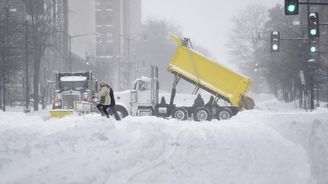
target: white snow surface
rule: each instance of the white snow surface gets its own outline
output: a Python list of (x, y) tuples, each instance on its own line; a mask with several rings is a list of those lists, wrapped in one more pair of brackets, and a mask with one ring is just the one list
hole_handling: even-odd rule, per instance
[(62, 81), (86, 81), (87, 79), (87, 77), (83, 76), (64, 76), (59, 79)]
[(256, 110), (241, 112), (230, 120), (222, 121), (201, 122), (168, 120), (154, 117), (128, 117), (119, 122), (102, 117), (98, 114), (93, 114), (82, 116), (72, 116), (61, 119), (49, 119), (47, 114), (41, 113), (0, 112), (0, 184), (93, 184), (218, 184), (328, 184), (328, 110), (323, 108), (310, 112), (293, 108), (293, 104), (286, 104), (279, 102), (269, 95), (260, 95)]

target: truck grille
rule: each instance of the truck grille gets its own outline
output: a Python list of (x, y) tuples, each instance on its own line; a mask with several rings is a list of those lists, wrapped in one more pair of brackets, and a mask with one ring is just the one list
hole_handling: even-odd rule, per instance
[(79, 95), (76, 95), (67, 94), (63, 95), (63, 101), (62, 101), (64, 109), (73, 109), (74, 107), (74, 103), (75, 101), (79, 101)]

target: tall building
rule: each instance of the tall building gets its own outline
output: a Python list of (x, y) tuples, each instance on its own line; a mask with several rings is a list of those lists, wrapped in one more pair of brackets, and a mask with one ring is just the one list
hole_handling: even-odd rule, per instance
[(115, 90), (121, 90), (129, 87), (135, 76), (135, 70), (132, 69), (136, 67), (137, 58), (136, 60), (136, 50), (134, 42), (136, 42), (142, 38), (141, 31), (141, 0), (96, 0), (95, 10), (96, 8), (96, 30), (97, 34), (96, 45), (96, 60), (100, 74), (100, 78), (109, 82), (113, 86)]

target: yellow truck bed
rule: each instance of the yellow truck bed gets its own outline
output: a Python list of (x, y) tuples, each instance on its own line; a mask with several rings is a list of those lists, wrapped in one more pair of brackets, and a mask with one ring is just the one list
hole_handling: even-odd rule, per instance
[(254, 108), (254, 101), (250, 98), (245, 95), (249, 90), (253, 82), (248, 78), (232, 71), (229, 69), (206, 57), (202, 55), (194, 50), (186, 46), (184, 40), (177, 36), (173, 34), (172, 39), (177, 42), (178, 46), (174, 55), (170, 63), (169, 62), (168, 70), (173, 73), (177, 74), (181, 77), (210, 92), (215, 95), (219, 96), (229, 102), (233, 105), (241, 109), (250, 109)]

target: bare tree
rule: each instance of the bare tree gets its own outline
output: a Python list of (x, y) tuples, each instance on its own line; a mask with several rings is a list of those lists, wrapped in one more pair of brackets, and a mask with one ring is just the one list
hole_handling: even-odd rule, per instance
[(238, 64), (243, 72), (248, 75), (254, 75), (254, 70), (256, 66), (260, 64), (260, 49), (264, 43), (262, 38), (265, 28), (265, 24), (268, 18), (267, 13), (267, 8), (261, 5), (257, 4), (253, 4), (248, 6), (236, 16), (232, 19), (233, 27), (229, 33), (230, 37), (227, 46), (229, 50), (231, 59), (234, 63)]
[(148, 20), (144, 26), (144, 31), (147, 38), (145, 42), (141, 43), (144, 48), (142, 55), (142, 71), (149, 73), (150, 65), (154, 65), (159, 67), (159, 78), (162, 89), (169, 89), (170, 81), (168, 78), (171, 78), (171, 74), (168, 73), (166, 69), (174, 51), (175, 47), (174, 43), (170, 39), (171, 34), (180, 34), (179, 29), (175, 26), (165, 21), (161, 20)]
[(38, 107), (39, 97), (39, 89), (40, 69), (42, 58), (48, 45), (48, 40), (52, 31), (53, 22), (52, 20), (53, 16), (53, 12), (54, 0), (25, 0), (27, 13), (31, 16), (31, 36), (32, 38), (31, 45), (33, 56), (33, 68), (34, 72), (33, 81), (33, 87), (34, 94), (33, 92), (34, 103), (33, 105), (36, 112), (39, 108)]
[(21, 56), (21, 50), (22, 32), (21, 33), (22, 27), (20, 19), (20, 14), (17, 9), (11, 1), (7, 0), (2, 0), (0, 3), (0, 45), (1, 65), (0, 63), (1, 73), (0, 77), (1, 79), (1, 104), (3, 110), (5, 111), (6, 100), (9, 94), (6, 91), (6, 82), (9, 82), (9, 77), (11, 73), (18, 73), (10, 71), (17, 71), (20, 67), (21, 63), (20, 62), (21, 60), (19, 56)]
[[(267, 70), (270, 71), (266, 75), (267, 80), (270, 85), (272, 91), (278, 96), (288, 102), (289, 101), (294, 100), (297, 96), (297, 88), (300, 92), (302, 87), (301, 88), (300, 72), (304, 66), (305, 61), (308, 56), (307, 47), (307, 43), (301, 40), (286, 41), (282, 40), (280, 46), (280, 52), (275, 53), (271, 53), (271, 57), (263, 58), (263, 60), (269, 63)], [(306, 32), (302, 26), (299, 22), (299, 17), (291, 16), (284, 16), (284, 8), (279, 3), (268, 11), (269, 19), (266, 23), (266, 27), (268, 35), (266, 40), (266, 44), (267, 48), (265, 52), (270, 53), (270, 32), (275, 31), (279, 31), (282, 38), (303, 38), (304, 36), (303, 32)]]
[[(172, 85), (173, 75), (166, 70), (170, 61), (171, 60), (177, 46), (171, 39), (170, 36), (174, 34), (179, 36), (183, 36), (180, 31), (178, 26), (162, 20), (156, 20), (152, 19), (147, 21), (144, 25), (144, 31), (146, 38), (139, 44), (141, 49), (140, 52), (141, 56), (139, 57), (142, 58), (141, 67), (142, 73), (149, 73), (150, 65), (154, 65), (159, 67), (159, 75), (160, 85), (161, 89), (167, 90), (171, 90)], [(193, 43), (194, 48), (198, 51), (207, 56), (210, 55), (208, 51), (195, 43)], [(186, 82), (182, 82), (179, 88), (182, 91), (190, 91), (190, 85)], [(172, 80), (167, 80), (171, 78)]]

